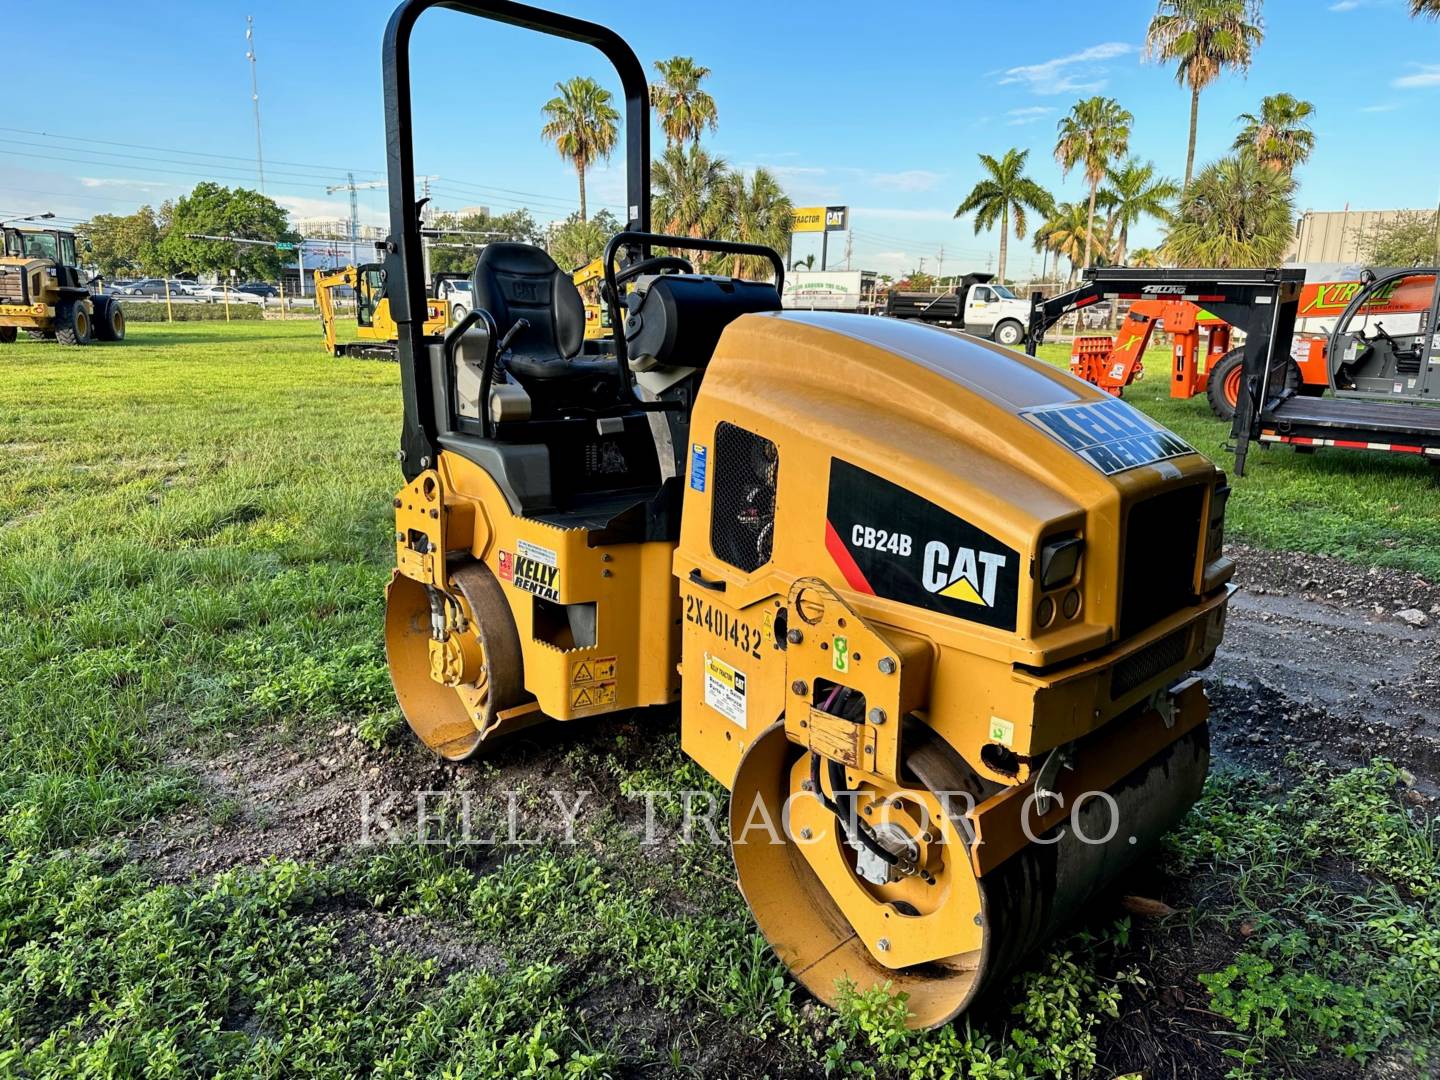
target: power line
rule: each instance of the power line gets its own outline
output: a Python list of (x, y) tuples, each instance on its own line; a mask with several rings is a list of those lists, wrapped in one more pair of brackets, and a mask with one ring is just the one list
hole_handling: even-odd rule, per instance
[[(154, 151), (164, 153), (247, 162), (251, 159), (246, 156), (184, 150), (172, 147), (156, 146), (57, 134), (41, 131), (0, 126), (0, 131), (52, 139)], [(306, 169), (320, 170), (326, 176), (351, 171), (361, 174), (381, 174), (385, 170), (352, 168), (341, 166), (276, 160), (272, 159), (271, 165), (288, 165)]]
[[(207, 170), (219, 173), (223, 170), (236, 175), (244, 175), (248, 177), (249, 173), (237, 173), (238, 166), (217, 164), (209, 162), (193, 162), (180, 158), (158, 157), (79, 147), (58, 146), (26, 140), (0, 137), (0, 142), (9, 145), (30, 147), (57, 152), (97, 155), (107, 158), (120, 158), (143, 162), (147, 164), (169, 164), (195, 167), (196, 171)], [(314, 173), (272, 169), (272, 175), (286, 176), (318, 183), (333, 179), (337, 172)], [(131, 167), (120, 161), (107, 162), (98, 163), (122, 167)]]

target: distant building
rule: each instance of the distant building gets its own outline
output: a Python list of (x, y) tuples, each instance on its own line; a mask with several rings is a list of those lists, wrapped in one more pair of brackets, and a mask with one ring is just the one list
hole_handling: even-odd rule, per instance
[[(303, 218), (292, 221), (292, 227), (307, 238), (345, 240), (349, 240), (349, 220), (341, 218)], [(386, 230), (379, 226), (360, 224), (357, 240), (371, 243), (385, 238)]]
[(1289, 263), (1365, 263), (1370, 239), (1377, 227), (1388, 224), (1405, 215), (1414, 213), (1429, 214), (1430, 210), (1352, 210), (1348, 208), (1340, 211), (1306, 211), (1298, 222), (1294, 238), (1284, 260)]

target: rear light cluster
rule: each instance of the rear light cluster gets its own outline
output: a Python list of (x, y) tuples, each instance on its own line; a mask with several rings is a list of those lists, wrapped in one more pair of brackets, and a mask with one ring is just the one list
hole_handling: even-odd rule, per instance
[(1073, 620), (1079, 615), (1081, 604), (1079, 580), (1084, 543), (1078, 535), (1066, 534), (1046, 540), (1041, 548), (1037, 577), (1040, 596), (1036, 606), (1035, 623), (1037, 628), (1044, 629), (1054, 624), (1058, 615), (1066, 620)]

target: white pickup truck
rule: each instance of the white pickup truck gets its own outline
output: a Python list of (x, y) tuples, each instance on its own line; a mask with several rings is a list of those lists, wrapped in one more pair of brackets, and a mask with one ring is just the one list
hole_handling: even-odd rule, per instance
[(993, 283), (993, 274), (973, 273), (964, 276), (955, 290), (941, 293), (891, 291), (884, 312), (890, 316), (952, 327), (977, 336), (989, 338), (1002, 345), (1017, 346), (1024, 340), (1030, 312), (1030, 302), (1018, 298), (1006, 285)]

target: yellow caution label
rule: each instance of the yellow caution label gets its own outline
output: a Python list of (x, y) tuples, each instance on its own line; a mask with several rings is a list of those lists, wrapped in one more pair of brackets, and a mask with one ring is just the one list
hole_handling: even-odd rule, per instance
[(572, 685), (580, 685), (613, 679), (616, 671), (616, 656), (577, 661), (572, 665), (570, 681)]
[(573, 687), (570, 696), (570, 706), (572, 710), (580, 710), (615, 704), (616, 698), (616, 689), (613, 681), (595, 684)]

